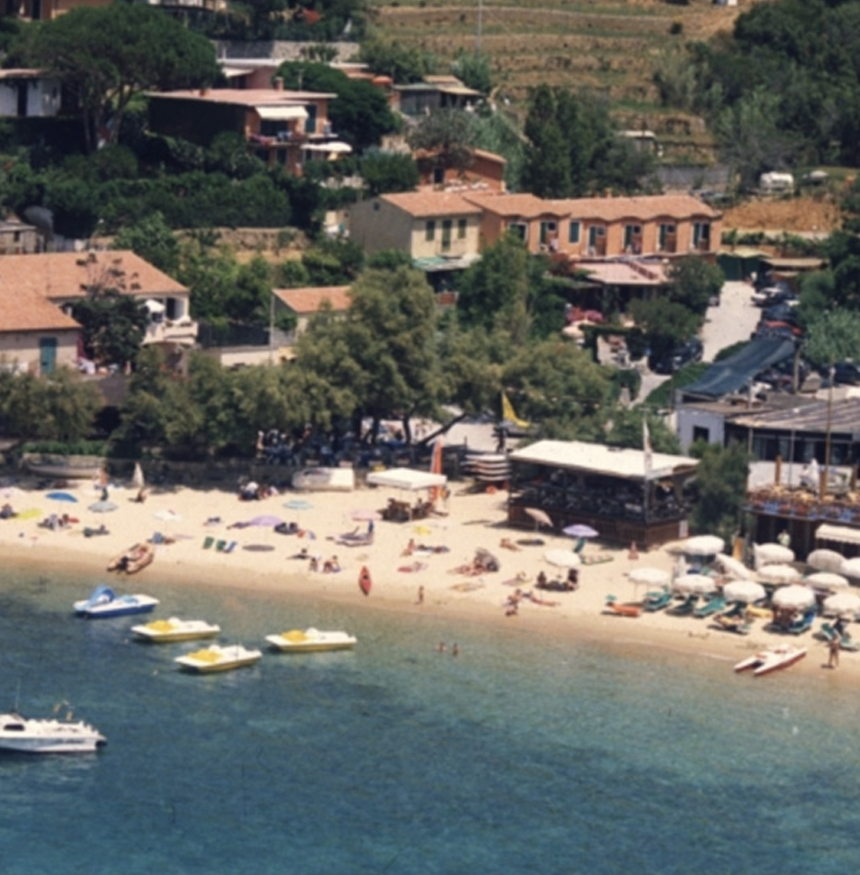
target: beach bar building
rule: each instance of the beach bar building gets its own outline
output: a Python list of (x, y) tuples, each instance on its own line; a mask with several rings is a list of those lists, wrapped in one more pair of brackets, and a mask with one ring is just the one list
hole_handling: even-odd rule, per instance
[(535, 518), (529, 511), (543, 511), (558, 530), (574, 524), (586, 524), (597, 530), (604, 541), (621, 544), (635, 543), (644, 549), (687, 536), (688, 486), (695, 476), (698, 462), (692, 458), (588, 443), (544, 440), (510, 454), (511, 470), (508, 513), (509, 523), (535, 526)]

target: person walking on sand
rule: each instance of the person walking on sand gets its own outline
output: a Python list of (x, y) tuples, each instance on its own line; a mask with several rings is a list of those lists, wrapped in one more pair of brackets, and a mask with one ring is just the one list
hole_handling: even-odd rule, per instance
[(841, 643), (840, 637), (838, 634), (829, 640), (828, 645), (828, 661), (826, 667), (834, 669), (838, 667), (839, 663), (839, 654)]
[(417, 601), (417, 605), (423, 605), (424, 601), (424, 596), (425, 592), (423, 584), (418, 588)]

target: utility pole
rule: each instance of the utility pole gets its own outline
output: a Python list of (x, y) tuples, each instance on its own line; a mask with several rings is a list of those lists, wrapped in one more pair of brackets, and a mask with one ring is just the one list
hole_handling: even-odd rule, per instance
[(477, 30), (476, 33), (476, 51), (480, 53), (482, 46), (482, 31), (483, 9), (483, 0), (478, 0)]

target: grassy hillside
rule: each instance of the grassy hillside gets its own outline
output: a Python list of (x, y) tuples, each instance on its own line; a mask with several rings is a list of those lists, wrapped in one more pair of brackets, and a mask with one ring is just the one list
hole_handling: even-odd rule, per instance
[[(572, 88), (589, 86), (608, 95), (622, 124), (632, 127), (649, 126), (671, 145), (708, 146), (701, 121), (658, 108), (652, 75), (661, 53), (689, 40), (704, 40), (721, 31), (730, 31), (738, 14), (749, 5), (733, 8), (714, 5), (707, 0), (693, 0), (686, 6), (648, 0), (601, 0), (592, 4), (565, 0), (488, 0), (483, 4), (481, 47), (491, 56), (501, 92), (516, 107), (522, 104), (528, 88), (542, 82)], [(460, 49), (472, 50), (476, 47), (478, 27), (478, 1), (458, 5), (438, 0), (405, 0), (389, 5), (373, 4), (373, 20), (380, 37), (420, 47), (443, 60), (453, 59)]]

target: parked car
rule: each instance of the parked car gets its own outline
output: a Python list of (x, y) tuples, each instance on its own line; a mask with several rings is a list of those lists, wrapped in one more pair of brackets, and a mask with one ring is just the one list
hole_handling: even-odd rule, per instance
[(762, 321), (771, 322), (783, 322), (794, 326), (798, 326), (797, 308), (789, 302), (783, 302), (766, 308), (762, 315)]
[(797, 298), (794, 292), (790, 287), (783, 283), (772, 284), (753, 292), (752, 297), (753, 304), (760, 307), (767, 307), (789, 302), (796, 302)]
[(657, 374), (673, 374), (681, 368), (690, 363), (701, 361), (703, 354), (703, 344), (697, 337), (691, 339), (675, 346), (671, 351), (660, 356), (649, 356), (649, 368)]
[[(850, 361), (845, 361), (834, 364), (833, 385), (846, 385), (855, 386), (860, 385), (860, 365)], [(822, 377), (822, 386), (829, 386), (829, 381), (830, 371), (829, 367), (825, 366), (820, 369)]]

